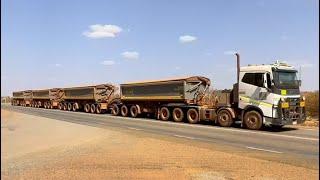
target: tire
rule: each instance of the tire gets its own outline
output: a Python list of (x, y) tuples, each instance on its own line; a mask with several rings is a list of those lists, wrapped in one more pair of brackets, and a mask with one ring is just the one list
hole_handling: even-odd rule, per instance
[(50, 107), (48, 108), (53, 109), (53, 107), (52, 103), (49, 103), (49, 105)]
[(173, 115), (173, 120), (176, 122), (182, 122), (184, 118), (184, 113), (182, 109), (180, 108), (174, 108), (173, 110), (172, 117)]
[(136, 105), (134, 105), (130, 107), (130, 113), (131, 117), (135, 117), (134, 118), (138, 116), (138, 109)]
[(66, 111), (68, 106), (67, 107), (67, 103), (64, 103), (63, 108), (64, 111)]
[(58, 109), (62, 110), (63, 108), (63, 104), (61, 103), (58, 104)]
[(90, 111), (91, 113), (95, 113), (96, 111), (96, 105), (95, 104), (91, 104)]
[(122, 105), (121, 108), (121, 115), (124, 117), (128, 116), (128, 109), (126, 105)]
[(78, 107), (78, 103), (74, 103), (72, 107), (72, 111), (76, 112), (79, 106)]
[(188, 110), (187, 113), (187, 118), (189, 123), (194, 124), (198, 123), (199, 119), (199, 114), (197, 110), (193, 108), (192, 108)]
[(73, 105), (70, 103), (68, 103), (67, 110), (70, 111), (72, 110)]
[(223, 127), (230, 127), (233, 123), (234, 120), (233, 119), (231, 114), (228, 110), (224, 109), (222, 111), (221, 109), (218, 113), (218, 117), (217, 115), (219, 125)]
[(44, 103), (44, 108), (47, 109), (48, 105), (47, 107), (47, 102)]
[(97, 114), (101, 114), (102, 113), (101, 106), (99, 103), (96, 107), (96, 112)]
[(84, 109), (85, 112), (88, 113), (90, 112), (90, 104), (86, 103), (88, 104), (85, 104)]
[(245, 126), (249, 129), (253, 130), (257, 130), (261, 129), (263, 123), (262, 121), (262, 117), (260, 113), (254, 110), (246, 112), (244, 116), (244, 120)]
[(164, 121), (165, 121), (169, 120), (170, 116), (170, 112), (168, 108), (166, 107), (162, 107), (160, 110), (160, 119)]
[(112, 115), (117, 116), (120, 114), (120, 109), (117, 104), (114, 104), (112, 107), (111, 111)]

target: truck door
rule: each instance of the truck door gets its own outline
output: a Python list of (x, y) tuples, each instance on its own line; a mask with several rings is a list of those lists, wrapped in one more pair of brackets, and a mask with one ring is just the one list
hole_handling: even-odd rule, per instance
[(267, 78), (266, 73), (262, 72), (248, 72), (244, 74), (239, 84), (239, 108), (242, 109), (246, 108), (248, 105), (255, 106), (259, 107), (265, 115), (265, 112), (270, 108), (268, 103), (267, 102), (268, 97), (269, 93), (265, 85), (267, 82)]

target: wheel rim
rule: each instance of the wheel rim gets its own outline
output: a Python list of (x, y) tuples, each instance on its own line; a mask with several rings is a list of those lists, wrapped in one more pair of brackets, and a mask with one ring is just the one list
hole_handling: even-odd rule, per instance
[(68, 105), (68, 111), (71, 111), (72, 109), (72, 104), (70, 102)]
[(248, 117), (247, 122), (250, 127), (256, 127), (256, 122), (257, 124), (258, 118), (254, 115), (252, 115)]

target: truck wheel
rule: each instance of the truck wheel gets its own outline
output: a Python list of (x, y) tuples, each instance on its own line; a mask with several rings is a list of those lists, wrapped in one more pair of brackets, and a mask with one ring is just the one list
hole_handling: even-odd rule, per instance
[(39, 100), (38, 104), (38, 108), (39, 108), (43, 105), (42, 104)]
[(96, 112), (97, 114), (101, 114), (102, 112), (101, 105), (99, 103), (96, 107)]
[(67, 107), (68, 111), (71, 111), (72, 109), (72, 104), (70, 103), (69, 102)]
[(184, 113), (181, 108), (174, 108), (173, 111), (173, 120), (176, 122), (182, 122), (184, 118)]
[(128, 109), (126, 105), (122, 105), (121, 110), (121, 115), (125, 117), (128, 115)]
[(48, 106), (46, 101), (44, 104), (44, 108), (47, 109), (48, 109)]
[(120, 114), (120, 110), (117, 104), (115, 104), (112, 106), (111, 113), (112, 111), (112, 115), (117, 116)]
[(96, 105), (95, 104), (91, 104), (91, 110), (90, 108), (91, 112), (91, 113), (95, 113), (96, 111)]
[(138, 116), (138, 109), (136, 105), (134, 105), (130, 107), (130, 113), (131, 117), (135, 117), (134, 118)]
[(261, 128), (262, 126), (262, 117), (259, 112), (258, 112), (254, 110), (246, 112), (244, 118), (244, 122), (247, 128), (253, 130), (257, 130)]
[(87, 102), (87, 105), (86, 103), (84, 109), (86, 113), (89, 113), (90, 111), (90, 106)]
[(217, 115), (219, 125), (223, 127), (230, 127), (233, 123), (233, 119), (231, 114), (228, 110), (224, 109), (222, 111), (221, 109), (218, 113), (218, 117)]
[(187, 118), (189, 122), (189, 123), (194, 124), (198, 122), (199, 120), (199, 115), (197, 110), (193, 108), (192, 108), (188, 110), (187, 113)]
[(52, 103), (49, 103), (50, 109), (53, 109), (53, 107)]
[(74, 103), (72, 107), (72, 111), (75, 111), (73, 112), (77, 111), (78, 107), (79, 107), (78, 104), (79, 103)]
[(162, 107), (160, 110), (160, 119), (164, 121), (167, 121), (170, 117), (170, 112), (168, 108), (166, 107)]
[(64, 103), (63, 106), (63, 110), (65, 110), (66, 112), (67, 108), (67, 103)]
[(59, 103), (58, 105), (58, 109), (62, 110), (63, 108), (62, 107), (62, 103)]

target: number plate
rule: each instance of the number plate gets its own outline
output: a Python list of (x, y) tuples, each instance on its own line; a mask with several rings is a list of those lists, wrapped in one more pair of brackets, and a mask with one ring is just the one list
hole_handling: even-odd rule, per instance
[(101, 103), (101, 109), (107, 109), (107, 104), (105, 103)]

